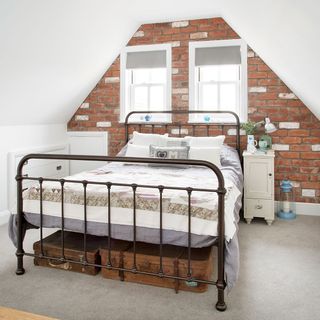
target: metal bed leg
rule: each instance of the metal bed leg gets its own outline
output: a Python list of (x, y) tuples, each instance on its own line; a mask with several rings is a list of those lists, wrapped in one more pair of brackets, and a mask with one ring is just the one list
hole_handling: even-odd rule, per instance
[(222, 312), (226, 310), (227, 306), (224, 300), (224, 288), (218, 288), (218, 300), (216, 304), (216, 308), (217, 310)]
[(17, 265), (16, 274), (18, 275), (22, 275), (25, 273), (25, 269), (23, 267), (23, 259), (24, 255), (23, 244), (23, 222), (22, 193), (22, 186), (21, 171), (17, 176), (16, 181), (17, 179), (17, 193), (18, 197), (17, 202), (17, 228), (18, 232), (17, 237), (17, 249), (16, 253), (17, 259)]

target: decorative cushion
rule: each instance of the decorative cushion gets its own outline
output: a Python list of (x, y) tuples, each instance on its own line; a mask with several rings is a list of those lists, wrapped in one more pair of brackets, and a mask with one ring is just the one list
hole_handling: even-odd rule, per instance
[(190, 148), (189, 146), (177, 147), (162, 147), (151, 145), (150, 146), (149, 153), (150, 157), (154, 158), (167, 159), (188, 159), (189, 150)]
[(166, 146), (169, 147), (173, 147), (188, 146), (188, 140), (184, 138), (172, 137), (167, 137), (166, 140)]

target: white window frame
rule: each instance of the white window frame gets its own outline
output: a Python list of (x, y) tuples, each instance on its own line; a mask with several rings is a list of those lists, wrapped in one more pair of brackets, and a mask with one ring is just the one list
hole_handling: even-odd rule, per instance
[[(120, 122), (123, 123), (127, 114), (131, 111), (128, 108), (126, 101), (128, 92), (126, 92), (127, 84), (126, 70), (127, 54), (129, 52), (136, 52), (157, 51), (161, 50), (166, 51), (166, 70), (167, 68), (166, 77), (166, 86), (165, 90), (166, 94), (165, 99), (164, 110), (171, 110), (171, 99), (172, 77), (172, 70), (171, 72), (172, 64), (172, 51), (171, 53), (172, 45), (170, 44), (157, 44), (155, 45), (148, 45), (128, 46), (123, 49), (120, 56)], [(171, 122), (170, 114), (164, 118), (163, 116), (157, 118), (157, 114), (154, 114), (150, 122), (156, 122), (160, 119), (161, 122)], [(143, 86), (147, 86), (144, 83)]]
[[(231, 40), (223, 40), (203, 41), (189, 42), (189, 106), (190, 110), (198, 110), (196, 103), (196, 75), (195, 56), (196, 48), (219, 47), (240, 46), (241, 61), (240, 74), (240, 86), (239, 117), (241, 122), (246, 122), (248, 118), (248, 92), (247, 65), (247, 45), (245, 41), (241, 39), (233, 39)], [(195, 119), (200, 119), (194, 115), (190, 115), (189, 122), (200, 122)], [(220, 121), (225, 121), (221, 117)]]

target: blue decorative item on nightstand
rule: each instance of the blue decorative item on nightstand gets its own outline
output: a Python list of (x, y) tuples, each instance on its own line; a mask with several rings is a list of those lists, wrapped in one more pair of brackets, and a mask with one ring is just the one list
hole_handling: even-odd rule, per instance
[(294, 205), (293, 196), (293, 186), (290, 180), (282, 180), (280, 184), (280, 208), (277, 214), (278, 218), (289, 220), (294, 219), (296, 218), (296, 214), (293, 209), (293, 203)]

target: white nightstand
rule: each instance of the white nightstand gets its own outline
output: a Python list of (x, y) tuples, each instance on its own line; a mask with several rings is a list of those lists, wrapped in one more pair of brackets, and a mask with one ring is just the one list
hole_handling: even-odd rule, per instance
[(268, 150), (266, 154), (258, 152), (253, 154), (249, 153), (246, 151), (243, 152), (244, 166), (244, 217), (249, 225), (254, 217), (263, 217), (270, 226), (274, 219), (274, 154), (274, 150)]

